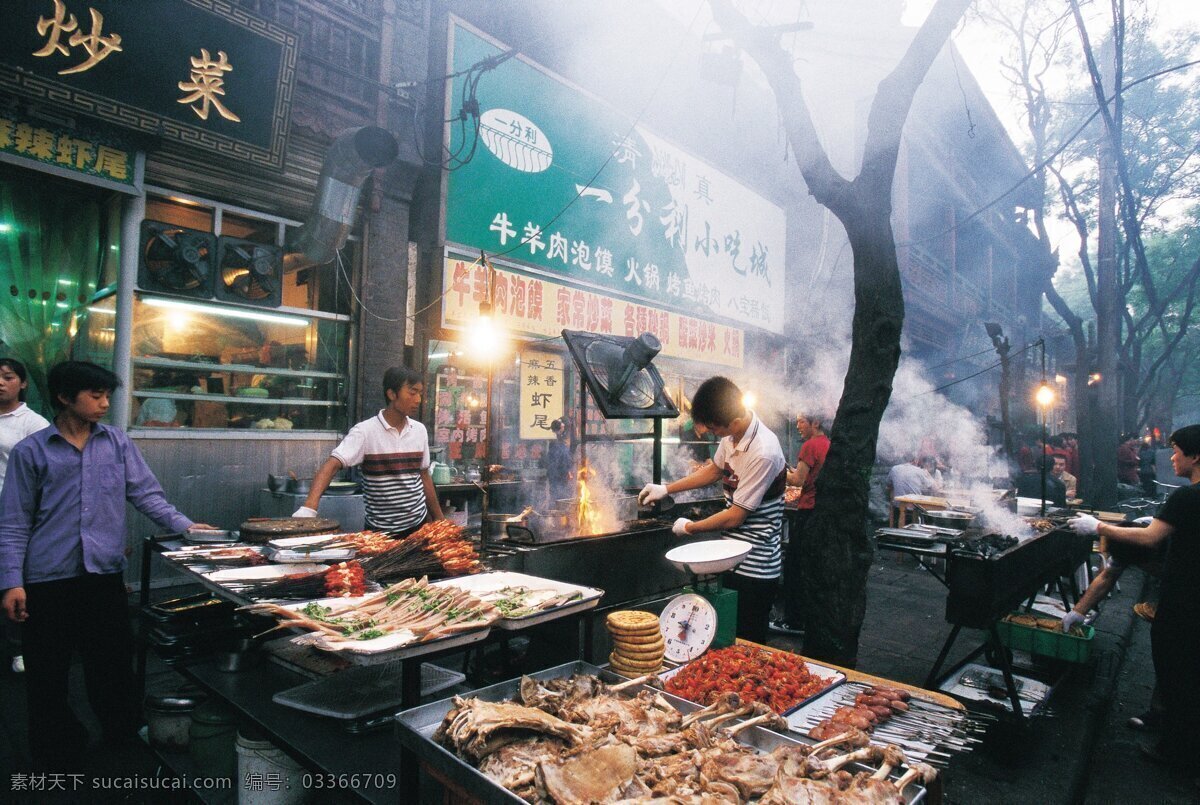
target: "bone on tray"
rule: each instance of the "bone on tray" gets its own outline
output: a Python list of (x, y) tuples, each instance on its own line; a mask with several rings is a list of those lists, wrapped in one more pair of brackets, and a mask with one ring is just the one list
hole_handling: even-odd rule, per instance
[[(832, 803), (896, 803), (911, 782), (929, 782), (938, 774), (930, 765), (910, 761), (898, 746), (873, 746), (865, 733), (853, 729), (814, 746), (786, 743), (767, 753), (734, 739), (752, 725), (784, 730), (787, 723), (762, 704), (745, 702), (735, 693), (724, 694), (708, 706), (683, 716), (659, 691), (643, 689), (631, 696), (589, 674), (548, 680), (522, 679), (516, 701), (496, 702), (457, 697), (432, 738), (504, 788), (529, 802), (594, 802), (656, 798), (682, 798), (678, 800), (778, 803), (813, 801)], [(851, 764), (878, 765), (875, 770), (854, 772)]]

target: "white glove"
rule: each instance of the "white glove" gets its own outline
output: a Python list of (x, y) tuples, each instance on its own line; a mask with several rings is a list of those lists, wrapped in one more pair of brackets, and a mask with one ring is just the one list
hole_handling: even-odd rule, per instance
[(1154, 518), (1151, 516), (1145, 516), (1143, 517), (1139, 517), (1132, 521), (1134, 525), (1147, 526), (1151, 523)]
[(680, 517), (673, 524), (672, 529), (673, 533), (678, 536), (685, 536), (690, 534), (686, 527), (694, 521), (687, 518)]
[(668, 493), (667, 486), (660, 484), (649, 483), (645, 485), (638, 495), (638, 505), (645, 506), (654, 503), (666, 497)]
[(1085, 622), (1085, 618), (1072, 610), (1067, 613), (1062, 619), (1061, 624), (1061, 631), (1068, 634), (1075, 626), (1082, 626)]
[(1077, 535), (1096, 535), (1100, 521), (1094, 516), (1083, 514), (1068, 520), (1068, 525)]
[(314, 518), (318, 516), (317, 511), (306, 506), (302, 506), (294, 512), (292, 516), (294, 518)]

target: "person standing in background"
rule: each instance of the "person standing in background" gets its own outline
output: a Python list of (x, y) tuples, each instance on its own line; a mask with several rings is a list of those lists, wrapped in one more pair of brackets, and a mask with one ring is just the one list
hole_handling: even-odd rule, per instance
[[(26, 437), (49, 426), (49, 422), (39, 414), (28, 408), (24, 401), (28, 385), (26, 368), (23, 363), (13, 358), (0, 358), (0, 492), (2, 492), (9, 455), (16, 444)], [(20, 650), (20, 626), (6, 619), (4, 628), (6, 640), (12, 653), (11, 668), (14, 673), (22, 673), (25, 669), (24, 660)]]
[(1066, 459), (1060, 456), (1054, 456), (1054, 466), (1051, 474), (1065, 485), (1065, 495), (1068, 500), (1076, 498), (1077, 488), (1077, 478), (1073, 475), (1066, 471)]
[(382, 383), (386, 406), (375, 416), (356, 424), (316, 472), (304, 505), (294, 513), (292, 517), (317, 518), (320, 499), (337, 473), (348, 467), (362, 466), (366, 530), (387, 531), (395, 538), (402, 538), (415, 531), (428, 521), (445, 519), (431, 478), (428, 438), (425, 426), (417, 418), (426, 386), (420, 371), (402, 366), (386, 369)]
[(545, 459), (548, 484), (549, 510), (557, 510), (559, 501), (576, 498), (572, 477), (573, 461), (570, 440), (570, 428), (565, 418), (558, 418), (551, 423), (551, 429), (556, 438), (548, 447)]
[(1121, 483), (1136, 487), (1140, 483), (1138, 473), (1140, 461), (1138, 450), (1138, 441), (1135, 436), (1126, 433), (1123, 437), (1117, 451), (1118, 472), (1118, 479)]
[(829, 451), (830, 440), (823, 430), (822, 416), (811, 414), (802, 414), (797, 417), (796, 428), (803, 441), (795, 468), (787, 471), (786, 479), (788, 485), (800, 487), (802, 491), (795, 511), (788, 513), (788, 540), (784, 563), (784, 618), (770, 622), (772, 631), (796, 635), (802, 634), (804, 629), (800, 589), (802, 576), (801, 566), (807, 553), (803, 533), (815, 507), (816, 497), (816, 483)]

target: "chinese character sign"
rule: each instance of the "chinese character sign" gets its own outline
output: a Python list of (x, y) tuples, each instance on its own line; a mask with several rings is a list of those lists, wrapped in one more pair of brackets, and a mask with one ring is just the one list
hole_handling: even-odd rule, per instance
[(533, 350), (526, 350), (521, 353), (520, 386), (520, 439), (556, 439), (550, 425), (564, 414), (564, 358), (556, 353)]
[[(633, 337), (645, 331), (654, 334), (662, 344), (662, 355), (739, 368), (743, 365), (743, 331), (702, 317), (690, 316), (569, 286), (538, 277), (500, 269), (495, 269), (493, 319), (509, 331), (532, 336), (557, 336), (563, 328)], [(443, 299), (443, 321), (447, 327), (467, 327), (478, 314), (479, 304), (485, 297), (484, 268), (467, 259), (451, 257), (445, 261), (443, 280), (449, 290)]]
[(279, 167), (286, 142), (298, 46), (296, 35), (268, 20), (257, 19), (245, 10), (209, 0), (155, 0), (149, 3), (126, 0), (7, 0), (0, 40), (0, 81), (9, 90), (113, 123), (233, 157)]
[(133, 155), (128, 150), (116, 147), (91, 136), (33, 125), (16, 117), (0, 116), (0, 151), (77, 172), (132, 186), (135, 180)]
[[(631, 121), (614, 109), (522, 59), (514, 57), (497, 66), (482, 103), (479, 153), (447, 177), (446, 232), (448, 242), (488, 251), (501, 251), (536, 272), (589, 285), (699, 318), (718, 318), (779, 333), (784, 326), (786, 217), (783, 210), (727, 174)], [(455, 70), (503, 52), (504, 48), (458, 23), (452, 27)], [(450, 149), (468, 146), (458, 125), (449, 125)], [(454, 97), (458, 97), (464, 77), (456, 79)]]

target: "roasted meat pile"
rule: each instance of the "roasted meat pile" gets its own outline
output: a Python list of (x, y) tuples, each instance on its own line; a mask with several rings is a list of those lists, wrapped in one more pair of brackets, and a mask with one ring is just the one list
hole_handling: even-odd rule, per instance
[[(736, 734), (756, 724), (784, 732), (787, 722), (760, 703), (744, 703), (737, 694), (726, 694), (704, 708), (683, 716), (660, 693), (644, 689), (632, 696), (623, 691), (639, 680), (610, 687), (594, 676), (580, 675), (544, 681), (523, 678), (518, 701), (496, 703), (458, 698), (432, 738), (502, 786), (530, 803), (731, 803), (901, 803), (903, 788), (915, 780), (931, 781), (937, 772), (924, 764), (908, 763), (899, 748), (871, 746), (867, 734), (853, 729), (814, 746), (786, 744), (766, 754), (736, 740)], [(880, 766), (876, 772), (851, 773), (844, 767), (857, 762)], [(909, 770), (897, 781), (888, 781), (889, 772), (904, 764)]]

